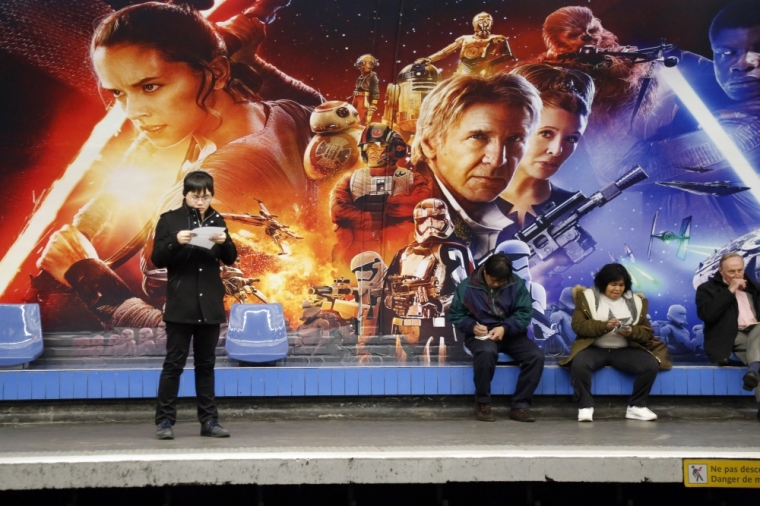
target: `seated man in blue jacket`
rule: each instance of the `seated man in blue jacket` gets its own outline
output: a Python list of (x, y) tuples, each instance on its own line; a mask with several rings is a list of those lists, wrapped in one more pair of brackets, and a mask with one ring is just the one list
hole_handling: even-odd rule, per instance
[(488, 258), (482, 267), (458, 285), (449, 315), (458, 332), (464, 335), (464, 343), (473, 355), (474, 380), (476, 392), (475, 412), (479, 421), (495, 421), (491, 406), (491, 384), (499, 352), (507, 353), (519, 363), (521, 368), (511, 405), (510, 418), (523, 422), (534, 422), (535, 418), (530, 410), (533, 394), (541, 378), (544, 364), (544, 355), (534, 342), (527, 337), (526, 329), (531, 319), (533, 310), (531, 297), (522, 279), (513, 275), (511, 262), (506, 255), (499, 253)]

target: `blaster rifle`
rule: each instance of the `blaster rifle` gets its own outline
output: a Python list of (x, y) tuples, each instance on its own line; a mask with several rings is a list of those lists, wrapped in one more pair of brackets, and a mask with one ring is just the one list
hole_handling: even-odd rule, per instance
[(434, 312), (436, 317), (442, 310), (442, 304), (440, 300), (440, 288), (437, 278), (425, 279), (407, 275), (393, 275), (386, 277), (391, 285), (391, 293), (390, 300), (386, 299), (386, 306), (393, 310), (400, 317), (409, 316), (410, 308), (417, 307), (411, 312), (419, 317), (428, 318)]
[(386, 278), (391, 282), (392, 291), (395, 293), (411, 293), (416, 292), (418, 288), (422, 287), (423, 288), (436, 290), (437, 286), (437, 282), (435, 278), (429, 279), (424, 279), (413, 276), (405, 275), (391, 275)]
[(338, 299), (345, 299), (346, 296), (352, 294), (353, 290), (349, 285), (350, 281), (343, 277), (336, 279), (332, 285), (310, 286), (309, 291), (309, 295), (315, 295), (321, 299), (327, 299), (331, 301)]
[(531, 250), (531, 260), (535, 261), (536, 256), (541, 261), (545, 260), (560, 249), (564, 251), (575, 265), (593, 252), (596, 244), (594, 240), (579, 224), (580, 219), (593, 210), (604, 205), (621, 194), (625, 190), (634, 184), (649, 178), (641, 166), (637, 165), (617, 180), (609, 184), (588, 198), (580, 191), (573, 194), (570, 198), (541, 215), (537, 217), (534, 223), (515, 234), (514, 238), (527, 243)]
[(675, 48), (674, 44), (665, 44), (665, 38), (661, 42), (658, 46), (640, 49), (634, 49), (627, 51), (613, 51), (604, 49), (591, 45), (584, 46), (576, 52), (561, 54), (557, 56), (560, 61), (570, 61), (591, 66), (606, 65), (611, 63), (613, 58), (627, 59), (630, 63), (635, 64), (645, 63), (655, 61), (662, 62), (665, 67), (675, 67), (680, 60), (674, 56), (666, 57), (662, 54)]
[(531, 324), (533, 329), (534, 338), (537, 340), (545, 340), (555, 334), (556, 330), (552, 328), (552, 324), (548, 317), (544, 313), (534, 310), (531, 320)]

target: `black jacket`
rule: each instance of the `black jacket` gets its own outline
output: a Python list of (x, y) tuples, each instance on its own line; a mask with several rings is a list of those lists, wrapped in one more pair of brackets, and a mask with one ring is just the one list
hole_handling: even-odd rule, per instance
[[(179, 208), (162, 214), (157, 224), (151, 260), (157, 268), (167, 268), (166, 304), (163, 317), (166, 322), (217, 324), (224, 323), (226, 319), (223, 300), (225, 291), (220, 274), (220, 261), (228, 265), (232, 264), (237, 258), (237, 250), (229, 235), (224, 219), (210, 206), (201, 224), (198, 212), (184, 205)], [(200, 226), (224, 227), (227, 237), (226, 242), (220, 245), (214, 245), (210, 250), (192, 245), (180, 245), (177, 239), (177, 233), (183, 230), (191, 230)]]
[[(720, 363), (727, 361), (732, 352), (735, 339), (738, 332), (738, 303), (735, 295), (730, 292), (720, 273), (716, 272), (712, 278), (699, 286), (696, 293), (697, 316), (704, 322), (704, 348), (711, 361)], [(746, 292), (751, 295), (756, 315), (760, 313), (758, 312), (760, 299), (760, 285), (748, 279), (745, 274), (746, 286)]]

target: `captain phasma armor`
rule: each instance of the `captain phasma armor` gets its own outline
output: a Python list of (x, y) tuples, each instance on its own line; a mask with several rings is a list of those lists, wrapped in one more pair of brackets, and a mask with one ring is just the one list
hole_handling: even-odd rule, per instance
[(482, 11), (473, 18), (474, 34), (459, 37), (453, 43), (430, 56), (416, 61), (420, 63), (431, 63), (445, 58), (459, 51), (459, 63), (454, 74), (461, 75), (479, 75), (484, 76), (495, 73), (498, 64), (515, 59), (507, 40), (504, 36), (491, 34), (493, 19), (491, 15)]
[(397, 253), (389, 267), (385, 282), (385, 306), (392, 310), (391, 332), (397, 335), (397, 356), (402, 360), (408, 359), (410, 355), (420, 356), (423, 362), (429, 363), (432, 356), (437, 354), (439, 362), (445, 362), (447, 354), (453, 358), (459, 358), (463, 352), (451, 325), (447, 322), (445, 317), (453, 299), (456, 286), (474, 271), (474, 264), (469, 250), (465, 246), (445, 240), (453, 233), (454, 226), (445, 203), (441, 199), (428, 198), (418, 203), (414, 210), (415, 241)]

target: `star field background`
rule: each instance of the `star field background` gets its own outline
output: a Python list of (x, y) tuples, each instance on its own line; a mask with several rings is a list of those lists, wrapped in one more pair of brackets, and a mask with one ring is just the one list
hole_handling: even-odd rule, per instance
[[(495, 0), (367, 0), (359, 2), (348, 0), (292, 0), (291, 4), (277, 12), (277, 18), (270, 26), (259, 54), (286, 72), (303, 80), (318, 89), (329, 99), (342, 99), (351, 93), (358, 72), (352, 65), (361, 54), (372, 53), (381, 63), (377, 71), (381, 84), (381, 94), (401, 69), (417, 58), (427, 56), (441, 49), (462, 35), (472, 34), (472, 16), (484, 10), (494, 17), (493, 33), (506, 35), (517, 58), (524, 61), (545, 50), (541, 35), (541, 26), (546, 16), (558, 8), (569, 5), (583, 5), (591, 8), (607, 29), (618, 35), (621, 43), (644, 47), (658, 44), (661, 37), (683, 49), (712, 58), (707, 34), (711, 18), (725, 5), (725, 0), (669, 0), (665, 2), (653, 0), (596, 0), (592, 1), (528, 0), (499, 1)], [(437, 63), (445, 78), (453, 73), (458, 59), (453, 56)]]
[[(472, 33), (471, 21), (475, 14), (485, 10), (494, 17), (492, 33), (506, 35), (518, 60), (528, 60), (545, 50), (540, 29), (546, 16), (558, 8), (569, 5), (582, 5), (590, 7), (606, 28), (617, 35), (621, 44), (645, 47), (657, 45), (663, 37), (680, 48), (712, 59), (708, 36), (709, 25), (714, 16), (725, 4), (725, 0), (638, 0), (595, 0), (586, 2), (549, 0), (515, 1), (416, 0), (384, 0), (357, 2), (342, 0), (293, 0), (290, 5), (278, 12), (278, 18), (270, 26), (260, 54), (286, 72), (303, 80), (320, 91), (329, 99), (344, 99), (351, 93), (358, 71), (352, 66), (357, 57), (369, 51), (382, 62), (378, 70), (382, 102), (387, 86), (405, 65), (439, 50), (463, 35)], [(646, 260), (646, 242), (631, 238), (648, 237), (648, 231), (636, 229), (630, 214), (640, 213), (643, 207), (641, 194), (625, 193), (616, 200), (583, 220), (583, 225), (597, 241), (597, 250), (580, 264), (564, 274), (566, 284), (592, 285), (595, 268), (611, 261), (610, 253), (620, 260), (626, 243), (634, 250), (638, 263), (630, 268), (643, 267), (652, 279), (637, 275), (638, 289), (646, 292), (651, 299), (650, 313), (654, 319), (664, 320), (669, 304), (681, 304), (689, 308), (689, 322), (697, 323), (693, 301), (692, 274), (701, 258), (691, 252), (684, 263), (675, 258), (675, 244), (654, 243), (651, 262)], [(582, 190), (587, 197), (600, 188), (594, 177), (578, 179), (575, 175), (584, 173), (580, 156), (569, 159), (562, 171), (573, 181), (563, 181), (560, 173), (556, 178), (558, 184), (572, 190)], [(452, 56), (436, 63), (445, 78), (453, 74), (458, 58)], [(678, 230), (680, 223), (658, 223), (658, 230)], [(699, 231), (695, 225), (694, 235), (699, 236)]]
[[(525, 61), (545, 50), (540, 31), (546, 15), (565, 5), (587, 5), (623, 43), (643, 47), (657, 45), (663, 37), (680, 48), (712, 59), (707, 33), (711, 20), (727, 0), (507, 0), (291, 0), (268, 26), (259, 54), (286, 73), (319, 90), (328, 99), (345, 99), (352, 91), (358, 72), (352, 65), (361, 54), (370, 53), (380, 60), (378, 71), (382, 103), (386, 87), (406, 64), (440, 50), (461, 35), (472, 34), (472, 16), (484, 10), (494, 17), (493, 33), (507, 36), (516, 58)], [(26, 224), (24, 218), (32, 213), (36, 198), (60, 176), (104, 113), (102, 102), (60, 82), (15, 57), (0, 51), (0, 168), (10, 189), (0, 213), (0, 232), (0, 251), (6, 251)], [(604, 221), (588, 216), (588, 229), (600, 243), (597, 251), (583, 262), (583, 267), (570, 281), (589, 284), (593, 267), (609, 262), (609, 252), (620, 255), (627, 238), (633, 231), (627, 217), (641, 209), (641, 200), (634, 195), (624, 194), (600, 213)], [(669, 281), (646, 291), (654, 298), (661, 298), (665, 307), (653, 307), (654, 318), (663, 317), (669, 303), (680, 303), (693, 307), (691, 276), (700, 258), (690, 254), (685, 263), (674, 259), (674, 245), (657, 244), (649, 266), (658, 277)], [(210, 17), (217, 21), (227, 19), (254, 3), (249, 0), (226, 0)], [(594, 180), (573, 180), (566, 188), (583, 191), (587, 196), (599, 189)], [(14, 298), (28, 285), (28, 272), (37, 272), (29, 262), (19, 275)], [(452, 56), (437, 63), (446, 78), (452, 74), (458, 59)], [(50, 4), (56, 0), (4, 0), (6, 6), (15, 3)], [(129, 0), (106, 0), (115, 10), (138, 1)], [(660, 230), (678, 230), (679, 223), (657, 223)], [(629, 244), (638, 256), (646, 252), (646, 244)], [(564, 173), (582, 172), (583, 166), (572, 171), (573, 157)], [(82, 65), (89, 65), (83, 52)]]

